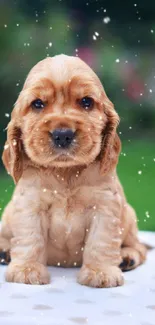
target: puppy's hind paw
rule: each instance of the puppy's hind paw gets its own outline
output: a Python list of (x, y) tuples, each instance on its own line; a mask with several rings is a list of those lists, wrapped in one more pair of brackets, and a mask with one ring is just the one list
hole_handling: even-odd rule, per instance
[(8, 251), (0, 251), (0, 265), (8, 265), (10, 262), (11, 261), (10, 256), (10, 252)]
[(128, 271), (136, 268), (136, 267), (144, 262), (146, 257), (146, 247), (139, 243), (136, 247), (123, 247), (121, 250), (122, 261), (120, 265), (118, 266), (120, 267), (122, 271)]

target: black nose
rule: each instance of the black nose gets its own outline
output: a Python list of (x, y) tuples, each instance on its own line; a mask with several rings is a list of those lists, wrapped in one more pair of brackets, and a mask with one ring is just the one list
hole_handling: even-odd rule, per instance
[(68, 129), (63, 128), (61, 129), (55, 129), (52, 134), (52, 138), (54, 143), (56, 147), (64, 148), (68, 148), (72, 142), (75, 134), (71, 129), (67, 128)]

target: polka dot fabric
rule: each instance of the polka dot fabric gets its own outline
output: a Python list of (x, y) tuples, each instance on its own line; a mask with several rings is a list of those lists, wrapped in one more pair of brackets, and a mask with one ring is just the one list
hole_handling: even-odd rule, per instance
[[(21, 284), (10, 283), (6, 283), (4, 279), (4, 275), (6, 268), (5, 266), (0, 266), (0, 325), (74, 325), (78, 324), (97, 325), (155, 325), (155, 248), (151, 248), (148, 253), (148, 258), (145, 264), (133, 271), (124, 273), (125, 281), (125, 285), (121, 287), (106, 289), (94, 289), (83, 286), (76, 283), (76, 275), (79, 269), (64, 269), (59, 267), (55, 268), (53, 267), (49, 268), (51, 275), (51, 284), (43, 286), (33, 286)], [(144, 232), (140, 232), (139, 237), (149, 246), (155, 247), (155, 233)]]

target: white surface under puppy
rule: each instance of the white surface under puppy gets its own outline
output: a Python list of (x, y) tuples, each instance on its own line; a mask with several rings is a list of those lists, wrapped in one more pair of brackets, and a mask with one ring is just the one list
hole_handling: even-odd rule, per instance
[[(77, 269), (68, 269), (49, 267), (49, 270), (52, 275), (52, 283), (49, 285), (41, 286), (37, 285), (33, 286), (29, 285), (11, 283), (7, 283), (4, 279), (5, 267), (0, 266), (0, 325), (76, 325), (80, 324), (95, 325), (155, 325), (155, 249), (149, 250), (147, 261), (140, 267), (132, 271), (124, 273), (125, 281), (125, 285), (121, 287), (105, 289), (96, 289), (83, 286), (76, 283), (76, 277)], [(139, 236), (142, 241), (155, 248), (155, 233), (145, 232), (140, 232)]]

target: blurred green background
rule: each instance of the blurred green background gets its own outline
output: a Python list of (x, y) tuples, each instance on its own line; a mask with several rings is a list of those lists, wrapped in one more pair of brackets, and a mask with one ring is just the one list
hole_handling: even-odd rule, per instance
[[(154, 136), (155, 118), (155, 107), (154, 103), (155, 93), (155, 1), (124, 1), (118, 0), (98, 1), (80, 0), (76, 1), (66, 0), (34, 0), (17, 0), (13, 1), (1, 0), (0, 5), (0, 90), (1, 96), (0, 119), (0, 156), (3, 149), (6, 133), (5, 129), (9, 121), (12, 108), (30, 68), (38, 61), (46, 57), (62, 53), (79, 56), (83, 59), (94, 69), (101, 79), (109, 98), (113, 101), (121, 119), (120, 127), (118, 131), (123, 144), (118, 167), (118, 172), (126, 193), (128, 200), (136, 209), (140, 229), (155, 230), (155, 205), (154, 201), (155, 193), (155, 140)], [(13, 183), (0, 162), (0, 214), (11, 196), (13, 189)]]

